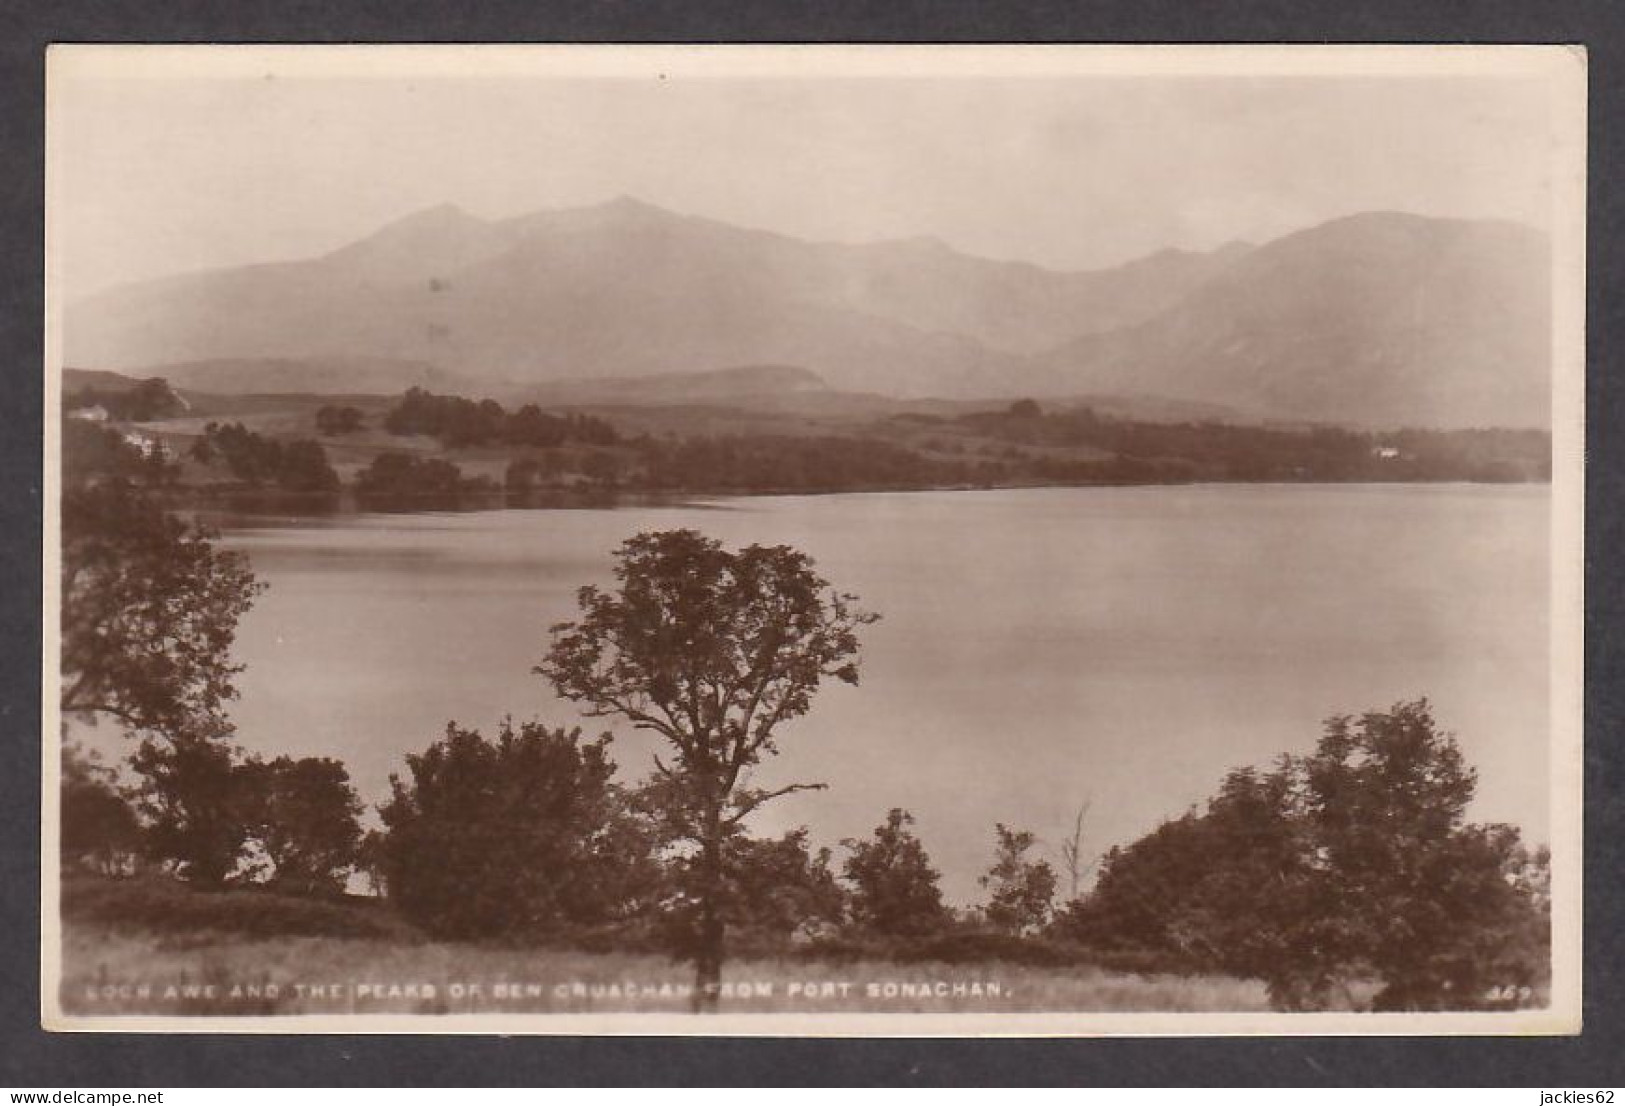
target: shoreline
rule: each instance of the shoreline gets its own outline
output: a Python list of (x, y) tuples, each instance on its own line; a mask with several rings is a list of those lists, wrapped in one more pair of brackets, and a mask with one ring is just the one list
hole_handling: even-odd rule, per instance
[(863, 495), (934, 493), (969, 493), (1060, 490), (1182, 488), (1488, 487), (1553, 487), (1550, 480), (1489, 481), (1460, 479), (1357, 480), (1212, 480), (1067, 483), (1047, 482), (1017, 482), (988, 485), (867, 485), (829, 489), (775, 488), (744, 490), (722, 488), (658, 490), (636, 488), (576, 490), (560, 489), (543, 493), (518, 494), (501, 491), (473, 491), (457, 495), (361, 496), (347, 488), (335, 493), (282, 492), (272, 489), (214, 487), (187, 489), (177, 496), (173, 489), (159, 490), (158, 497), (168, 509), (194, 517), (217, 515), (311, 519), (501, 511), (616, 510), (640, 507), (713, 507), (721, 501)]

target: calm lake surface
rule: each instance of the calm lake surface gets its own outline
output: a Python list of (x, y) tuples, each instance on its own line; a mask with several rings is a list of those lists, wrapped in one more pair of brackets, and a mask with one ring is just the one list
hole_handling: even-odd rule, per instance
[[(1510, 821), (1547, 840), (1549, 489), (1543, 486), (1221, 486), (876, 494), (741, 499), (687, 506), (344, 517), (268, 527), (228, 526), (227, 537), (271, 586), (240, 626), (239, 740), (255, 752), (340, 757), (369, 805), (387, 796), (387, 777), (455, 721), (489, 732), (504, 715), (573, 724), (578, 718), (530, 669), (545, 652), (548, 625), (573, 616), (577, 586), (610, 583), (611, 550), (639, 529), (693, 527), (733, 545), (784, 542), (810, 552), (825, 577), (884, 617), (865, 634), (861, 686), (827, 685), (809, 715), (782, 730), (781, 754), (759, 769), (757, 784), (826, 781), (830, 790), (774, 801), (753, 823), (764, 834), (806, 823), (820, 844), (868, 834), (893, 805), (909, 809), (954, 901), (976, 900), (975, 876), (990, 864), (995, 821), (1036, 831), (1054, 863), (1078, 805), (1087, 800), (1086, 852), (1128, 841), (1211, 794), (1227, 769), (1311, 748), (1327, 715), (1378, 708), (1425, 693), (1481, 773), (1475, 818)], [(615, 755), (628, 779), (648, 773), (651, 740), (620, 727)]]

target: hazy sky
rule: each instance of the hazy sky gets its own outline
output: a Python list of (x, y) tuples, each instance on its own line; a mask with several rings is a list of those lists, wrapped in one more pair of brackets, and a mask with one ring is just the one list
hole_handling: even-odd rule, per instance
[(1073, 269), (1103, 266), (1165, 247), (1210, 248), (1232, 239), (1261, 240), (1355, 210), (1388, 209), (1546, 223), (1549, 203), (1547, 107), (1537, 80), (1491, 77), (1195, 77), (1051, 76), (725, 77), (678, 73), (624, 78), (383, 73), (357, 79), (244, 66), (240, 74), (97, 79), (84, 66), (52, 84), (51, 180), (55, 253), (69, 295), (175, 271), (311, 255), (342, 245), (409, 211), (449, 201), (485, 218), (601, 202), (626, 193), (671, 209), (816, 239), (862, 240), (932, 234), (967, 252)]

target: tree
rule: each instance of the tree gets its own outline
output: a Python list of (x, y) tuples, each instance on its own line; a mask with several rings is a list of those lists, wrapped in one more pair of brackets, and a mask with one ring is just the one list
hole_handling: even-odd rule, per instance
[(1013, 830), (999, 822), (996, 826), (996, 863), (978, 882), (992, 893), (985, 911), (989, 923), (1002, 932), (1018, 936), (1032, 932), (1042, 927), (1048, 919), (1057, 883), (1055, 872), (1047, 862), (1026, 860), (1026, 853), (1037, 841), (1031, 832)]
[(261, 589), (242, 554), (217, 550), (211, 530), (179, 522), (124, 481), (114, 479), (66, 490), (62, 499), (61, 706), (62, 715), (113, 716), (132, 731), (167, 735), (228, 733), (224, 707), (236, 694), (233, 680), (240, 668), (229, 661), (238, 620)]
[(232, 477), (256, 487), (278, 478), (283, 465), (283, 446), (281, 442), (254, 432), (240, 422), (223, 424), (211, 422), (205, 425), (202, 441), (207, 444), (202, 450), (195, 443), (191, 451), (193, 458), (202, 462), (207, 457), (210, 463), (216, 458), (223, 461)]
[(1469, 1009), (1484, 1005), (1492, 988), (1534, 986), (1549, 969), (1548, 905), (1543, 895), (1545, 854), (1525, 850), (1511, 826), (1466, 824), (1465, 812), (1477, 782), (1452, 736), (1438, 729), (1425, 699), (1352, 718), (1331, 717), (1313, 755), (1280, 758), (1272, 771), (1234, 770), (1203, 813), (1189, 812), (1127, 847), (1107, 853), (1095, 890), (1062, 921), (1062, 929), (1098, 950), (1135, 954), (1166, 968), (1221, 971), (1264, 980), (1277, 1007), (1321, 1009), (1356, 979), (1373, 978), (1382, 986), (1372, 1003), (1382, 1009)]
[(691, 529), (640, 534), (624, 542), (616, 554), (614, 593), (587, 586), (577, 593), (581, 618), (552, 627), (552, 646), (535, 671), (548, 679), (561, 697), (584, 704), (591, 716), (618, 716), (665, 739), (668, 754), (654, 757), (655, 787), (666, 833), (697, 850), (687, 889), (697, 908), (695, 1009), (716, 1009), (724, 955), (726, 876), (736, 831), (750, 814), (775, 797), (824, 786), (798, 783), (770, 790), (749, 786), (749, 772), (776, 750), (775, 737), (781, 725), (806, 713), (824, 678), (857, 684), (858, 629), (877, 617), (857, 609), (855, 597), (835, 591), (815, 572), (810, 557), (789, 547), (753, 545), (734, 553)]
[(781, 940), (787, 940), (797, 933), (810, 934), (838, 926), (843, 919), (846, 898), (831, 868), (832, 854), (828, 848), (809, 849), (807, 828), (801, 827), (774, 839), (746, 839), (730, 851), (732, 864), (726, 874), (734, 890), (729, 917), (730, 923), (761, 932)]
[(240, 423), (223, 424), (211, 422), (205, 426), (203, 436), (193, 442), (188, 454), (198, 463), (211, 465), (217, 460), (222, 461), (235, 478), (256, 487), (274, 481), (279, 487), (295, 492), (329, 492), (338, 489), (340, 479), (329, 464), (325, 450), (318, 442), (310, 439), (277, 440), (252, 431)]
[(357, 473), (357, 492), (364, 496), (389, 497), (455, 497), (468, 486), (459, 467), (453, 463), (440, 458), (421, 459), (412, 455), (388, 452), (377, 455), (368, 466)]
[(915, 823), (912, 814), (894, 807), (869, 840), (845, 839), (842, 844), (852, 853), (843, 864), (843, 874), (853, 887), (851, 906), (853, 919), (860, 928), (882, 936), (908, 938), (924, 936), (939, 930), (947, 918), (938, 884), (939, 874), (931, 865), (922, 843), (908, 828)]
[(145, 481), (152, 475), (151, 467), (142, 451), (128, 443), (120, 433), (104, 425), (70, 417), (62, 420), (61, 457), (61, 474), (65, 488), (82, 488), (104, 480), (121, 479), (128, 482)]
[(333, 895), (343, 892), (346, 880), (358, 861), (362, 831), (358, 820), (362, 807), (341, 761), (325, 758), (295, 759), (282, 755), (269, 762), (253, 759), (239, 766), (248, 836), (257, 842), (272, 867), (269, 883), (278, 888), (302, 895)]
[(141, 829), (135, 813), (115, 783), (113, 771), (97, 762), (95, 755), (69, 744), (62, 750), (60, 852), (63, 865), (83, 865), (104, 875), (124, 874), (140, 849)]
[(1072, 833), (1061, 844), (1062, 860), (1069, 879), (1068, 903), (1075, 900), (1079, 897), (1083, 877), (1092, 866), (1083, 853), (1083, 830), (1085, 820), (1092, 802), (1086, 799), (1080, 806), (1076, 814)]
[(1508, 981), (1493, 974), (1508, 959), (1529, 959), (1506, 940), (1512, 932), (1527, 932), (1531, 898), (1516, 885), (1515, 872), (1524, 860), (1517, 832), (1509, 826), (1468, 826), (1464, 814), (1476, 788), (1476, 772), (1466, 765), (1453, 736), (1438, 729), (1426, 699), (1396, 704), (1390, 711), (1330, 719), (1315, 753), (1303, 763), (1308, 817), (1343, 923), (1334, 953), (1344, 960), (1366, 962), (1385, 984), (1375, 1003), (1389, 1009), (1463, 1008), (1475, 1005), (1489, 988)]
[(359, 430), (363, 424), (363, 414), (358, 408), (347, 405), (323, 405), (315, 414), (315, 426), (320, 434), (331, 437), (345, 435)]
[(212, 531), (180, 523), (120, 477), (111, 476), (66, 488), (62, 499), (61, 711), (64, 718), (110, 716), (142, 740), (130, 763), (143, 778), (139, 799), (147, 817), (146, 846), (151, 853), (173, 862), (182, 877), (206, 885), (220, 885), (234, 869), (242, 840), (235, 795), (226, 705), (236, 694), (230, 652), (238, 621), (261, 589), (241, 555), (216, 549)]
[(204, 465), (212, 465), (218, 457), (218, 453), (211, 441), (209, 435), (206, 433), (193, 440), (187, 452), (187, 456), (198, 463)]
[[(790, 831), (777, 838), (752, 838), (736, 827), (723, 850), (725, 863), (718, 907), (731, 940), (743, 940), (763, 951), (780, 953), (798, 936), (813, 937), (836, 929), (844, 922), (846, 897), (831, 868), (830, 849), (810, 850), (805, 827)], [(694, 850), (667, 858), (657, 929), (666, 947), (680, 959), (693, 961), (701, 954), (704, 937), (704, 905), (697, 895), (704, 853)]]
[(388, 894), (403, 914), (437, 936), (452, 938), (537, 937), (573, 927), (604, 924), (629, 918), (654, 883), (651, 835), (630, 810), (625, 793), (611, 781), (615, 767), (607, 752), (608, 737), (585, 742), (579, 730), (550, 729), (534, 721), (516, 728), (506, 721), (494, 741), (451, 724), (442, 740), (406, 760), (412, 779), (391, 778), (392, 798), (379, 810), (386, 829), (374, 852)]
[(177, 877), (203, 888), (219, 888), (238, 875), (243, 847), (249, 837), (243, 778), (236, 770), (235, 749), (217, 735), (204, 732), (181, 732), (162, 739), (145, 738), (130, 761), (142, 780), (138, 796), (147, 821), (146, 848), (151, 857), (172, 864)]
[(163, 378), (150, 378), (140, 382), (126, 394), (123, 408), (116, 417), (139, 421), (151, 420), (177, 413), (186, 409), (186, 405)]
[(1164, 823), (1138, 841), (1105, 854), (1094, 890), (1056, 919), (1057, 930), (1099, 951), (1127, 958), (1132, 965), (1159, 970), (1221, 972), (1265, 980), (1278, 1007), (1299, 1008), (1323, 1000), (1344, 966), (1322, 952), (1336, 922), (1316, 902), (1325, 889), (1313, 869), (1314, 847), (1306, 835), (1294, 761), (1283, 757), (1271, 773), (1242, 768), (1229, 774), (1203, 814), (1193, 811)]
[(281, 452), (280, 464), (277, 471), (277, 480), (280, 486), (290, 491), (307, 492), (329, 492), (337, 490), (340, 483), (338, 475), (329, 463), (324, 448), (317, 442), (305, 439), (288, 442)]
[(65, 398), (64, 409), (70, 409), (100, 406), (115, 420), (140, 422), (159, 419), (187, 410), (187, 404), (163, 378), (149, 378), (121, 388), (105, 388), (87, 387), (76, 390)]
[(581, 458), (581, 472), (589, 478), (601, 484), (615, 484), (620, 468), (616, 454), (607, 450), (591, 449)]

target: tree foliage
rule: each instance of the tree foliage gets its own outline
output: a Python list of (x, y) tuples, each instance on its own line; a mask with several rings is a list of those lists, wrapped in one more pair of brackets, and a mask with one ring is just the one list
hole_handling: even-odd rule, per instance
[(461, 396), (438, 395), (413, 386), (385, 416), (384, 428), (396, 435), (422, 434), (435, 437), (450, 449), (496, 443), (543, 448), (574, 442), (595, 445), (612, 445), (618, 436), (610, 424), (596, 417), (579, 413), (551, 416), (530, 403), (511, 413), (493, 399), (475, 401)]
[(142, 780), (138, 795), (146, 826), (146, 850), (153, 859), (172, 865), (177, 877), (203, 888), (219, 888), (242, 874), (240, 867), (249, 833), (244, 777), (237, 771), (234, 748), (214, 734), (185, 732), (162, 739), (144, 739), (130, 761)]
[(1476, 773), (1466, 765), (1453, 738), (1437, 729), (1426, 701), (1398, 704), (1389, 712), (1329, 720), (1318, 749), (1302, 766), (1308, 819), (1320, 869), (1336, 898), (1332, 909), (1347, 919), (1333, 947), (1340, 961), (1366, 963), (1386, 983), (1378, 1005), (1399, 1009), (1472, 1005), (1489, 986), (1530, 983), (1535, 963), (1515, 964), (1533, 950), (1517, 948), (1510, 936), (1528, 931), (1530, 900), (1516, 882), (1527, 856), (1513, 827), (1467, 825), (1464, 814), (1476, 788)]
[(386, 831), (376, 845), (376, 860), (389, 896), (404, 915), (435, 935), (452, 938), (538, 937), (572, 927), (611, 923), (630, 915), (653, 885), (651, 837), (614, 782), (607, 737), (585, 742), (579, 730), (550, 729), (536, 722), (517, 727), (505, 722), (495, 740), (450, 724), (443, 739), (407, 759), (411, 779), (391, 777), (392, 797), (380, 810)]
[(359, 431), (364, 423), (363, 412), (354, 406), (344, 405), (324, 405), (315, 413), (314, 420), (318, 433), (324, 436), (341, 436)]
[(334, 759), (278, 757), (270, 761), (249, 760), (236, 769), (248, 836), (259, 846), (271, 868), (268, 882), (280, 890), (303, 895), (333, 895), (343, 892), (347, 877), (357, 863), (362, 832), (358, 818), (363, 809), (343, 764)]
[(851, 852), (843, 866), (843, 874), (852, 886), (851, 911), (853, 922), (861, 929), (885, 937), (919, 937), (940, 930), (947, 917), (938, 884), (939, 874), (932, 866), (919, 838), (908, 828), (915, 823), (912, 814), (894, 807), (869, 840), (847, 839), (842, 844)]
[(231, 664), (230, 653), (238, 621), (260, 589), (243, 556), (216, 548), (214, 533), (176, 520), (126, 482), (114, 479), (66, 490), (62, 499), (61, 709), (64, 715), (110, 715), (135, 732), (170, 734), (219, 734), (226, 731), (225, 706), (236, 695), (233, 679), (241, 667)]
[[(795, 940), (824, 936), (839, 930), (845, 920), (846, 895), (832, 871), (830, 849), (811, 850), (806, 828), (792, 830), (776, 838), (754, 838), (735, 828), (723, 848), (723, 867), (714, 904), (729, 935), (752, 946), (780, 952)], [(662, 869), (663, 889), (658, 906), (657, 930), (665, 947), (680, 959), (696, 962), (706, 954), (707, 905), (699, 896), (705, 884), (702, 850), (685, 850), (666, 855)]]
[(115, 420), (139, 422), (160, 419), (186, 410), (186, 404), (163, 378), (148, 378), (125, 388), (88, 386), (76, 390), (65, 397), (63, 406), (66, 411), (100, 406)]
[[(1047, 413), (1030, 401), (1019, 401), (1003, 411), (977, 411), (949, 418), (932, 416), (944, 430), (968, 431), (1043, 450), (1036, 456), (1020, 455), (1014, 469), (1054, 479), (1095, 482), (1114, 471), (1139, 482), (1200, 479), (1238, 481), (1405, 481), (1428, 480), (1521, 481), (1550, 479), (1550, 441), (1547, 432), (1498, 429), (1365, 431), (1329, 426), (1301, 429), (1201, 421), (1152, 421), (1115, 416), (1086, 407)], [(1044, 466), (1043, 455), (1052, 451), (1081, 448), (1113, 454), (1111, 469), (1085, 461), (1060, 459)]]
[(845, 918), (845, 895), (831, 867), (832, 853), (828, 848), (810, 849), (805, 826), (772, 839), (747, 839), (728, 852), (727, 876), (732, 887), (730, 923), (786, 941), (797, 933), (810, 936), (839, 927)]
[(358, 493), (365, 497), (428, 498), (449, 499), (475, 486), (454, 463), (438, 458), (420, 458), (409, 454), (386, 452), (375, 457), (369, 465), (357, 474), (356, 486)]
[(141, 847), (141, 828), (135, 812), (117, 785), (114, 772), (74, 745), (66, 745), (62, 751), (61, 784), (60, 853), (63, 866), (80, 865), (105, 875), (125, 874)]
[(666, 753), (655, 757), (652, 790), (666, 837), (696, 848), (685, 891), (697, 905), (696, 994), (713, 1000), (723, 957), (727, 871), (743, 820), (774, 797), (823, 786), (799, 783), (768, 790), (750, 785), (750, 771), (775, 750), (778, 727), (806, 713), (824, 679), (857, 683), (858, 629), (876, 617), (857, 608), (855, 597), (835, 591), (815, 572), (809, 556), (786, 546), (753, 545), (734, 553), (691, 529), (640, 534), (624, 542), (616, 555), (616, 591), (584, 586), (577, 595), (581, 618), (552, 627), (552, 647), (538, 668), (562, 697), (584, 704), (589, 716), (618, 716), (665, 739)]
[(104, 480), (116, 479), (151, 487), (169, 484), (175, 477), (177, 468), (163, 451), (139, 448), (127, 441), (119, 432), (104, 425), (73, 418), (62, 420), (62, 477), (65, 488), (79, 488)]
[(298, 492), (331, 492), (339, 487), (339, 478), (328, 462), (325, 449), (312, 439), (281, 440), (261, 435), (238, 423), (223, 424), (210, 422), (192, 448), (193, 459), (205, 464), (222, 461), (233, 477), (255, 487), (273, 483), (284, 490)]
[(1477, 782), (1452, 736), (1436, 727), (1427, 701), (1397, 703), (1390, 711), (1329, 719), (1314, 754), (1281, 758), (1270, 772), (1233, 771), (1206, 809), (1166, 823), (1134, 844), (1107, 853), (1095, 891), (1061, 920), (1060, 927), (1099, 950), (1137, 953), (1165, 966), (1228, 972), (1265, 980), (1277, 1005), (1295, 1009), (1322, 1007), (1352, 981), (1370, 977), (1381, 985), (1373, 1004), (1384, 1009), (1469, 1009), (1482, 1005), (1493, 988), (1535, 986), (1550, 968), (1544, 852), (1526, 850), (1512, 826), (1468, 824), (1464, 816)]
[(991, 893), (984, 912), (988, 922), (999, 931), (1018, 936), (1035, 932), (1047, 923), (1057, 884), (1056, 874), (1048, 862), (1029, 860), (1026, 854), (1037, 841), (1031, 832), (1013, 830), (999, 822), (996, 826), (996, 856), (994, 865), (978, 882)]

